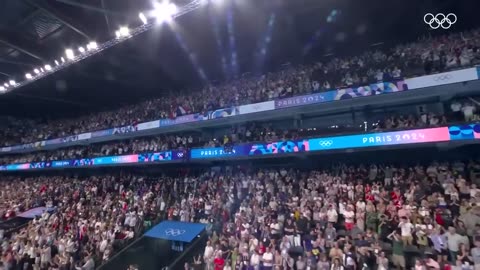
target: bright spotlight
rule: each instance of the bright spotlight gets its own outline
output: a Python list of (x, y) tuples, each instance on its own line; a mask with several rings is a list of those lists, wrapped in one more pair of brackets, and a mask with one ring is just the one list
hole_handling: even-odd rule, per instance
[(74, 51), (71, 49), (66, 49), (65, 53), (67, 58), (68, 59), (73, 60), (75, 58)]
[(16, 84), (15, 80), (9, 80), (9, 84), (12, 86), (15, 86)]
[(40, 72), (40, 70), (38, 69), (34, 69), (34, 73), (37, 74), (41, 73)]
[(147, 18), (146, 17), (143, 13), (139, 13), (139, 17), (143, 24), (147, 24), (148, 22)]
[(9, 84), (8, 83), (4, 83), (4, 85), (7, 89), (9, 86)]
[(4, 86), (0, 86), (0, 92), (2, 92), (6, 91), (6, 88)]
[(27, 79), (32, 79), (33, 77), (30, 73), (26, 73), (25, 76)]
[(117, 38), (117, 39), (121, 38), (121, 34), (119, 30), (118, 29), (115, 33), (115, 34)]
[(61, 58), (62, 64), (63, 62), (64, 64), (65, 60), (62, 56)]
[(85, 52), (85, 48), (81, 47), (78, 48), (78, 49), (80, 53), (84, 53)]
[(169, 22), (173, 19), (173, 16), (177, 13), (178, 9), (176, 5), (167, 1), (165, 1), (161, 3), (157, 3), (154, 5), (154, 9), (152, 12), (152, 16), (156, 17), (158, 23)]
[(98, 48), (98, 46), (96, 42), (93, 41), (88, 44), (87, 45), (87, 50), (93, 50)]
[(59, 66), (59, 62), (56, 60), (54, 61), (57, 66)]
[(50, 71), (52, 70), (52, 67), (51, 66), (47, 64), (46, 66), (45, 64), (45, 70)]
[(44, 69), (42, 68), (40, 68), (40, 72), (43, 73), (44, 71)]
[(120, 37), (126, 37), (130, 35), (130, 29), (127, 27), (123, 26), (122, 28), (121, 26), (119, 30), (118, 30)]

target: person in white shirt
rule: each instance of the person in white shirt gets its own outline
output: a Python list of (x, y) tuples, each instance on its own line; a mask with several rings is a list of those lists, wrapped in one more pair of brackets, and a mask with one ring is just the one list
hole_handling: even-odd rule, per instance
[(102, 254), (106, 249), (109, 242), (106, 238), (103, 238), (103, 239), (100, 244), (99, 249), (99, 250)]
[(401, 77), (401, 70), (397, 67), (396, 66), (392, 72), (392, 74), (393, 78), (397, 79)]
[(209, 240), (205, 248), (204, 255), (204, 260), (206, 265), (206, 269), (208, 270), (212, 270), (213, 268), (213, 259), (214, 250)]
[(382, 251), (377, 257), (377, 263), (378, 267), (377, 270), (386, 270), (388, 269), (388, 265), (389, 263), (388, 258), (385, 257), (385, 253)]
[(401, 235), (404, 245), (412, 245), (413, 240), (412, 231), (414, 229), (414, 225), (405, 217), (402, 217), (400, 222), (398, 226), (401, 230)]
[(260, 264), (260, 257), (257, 251), (255, 251), (251, 256), (250, 260), (250, 264), (254, 269), (258, 269)]
[(366, 205), (365, 200), (364, 202), (362, 198), (360, 198), (360, 199), (356, 204), (356, 210), (361, 212), (365, 212), (366, 210)]
[(352, 230), (354, 226), (354, 219), (355, 215), (354, 211), (353, 211), (351, 206), (347, 206), (347, 208), (343, 213), (343, 215), (345, 219), (345, 229), (348, 231)]
[(262, 257), (263, 265), (263, 269), (267, 270), (271, 270), (273, 267), (273, 253), (269, 250), (271, 249), (267, 247), (265, 252)]
[(462, 107), (462, 111), (464, 115), (465, 121), (468, 122), (473, 121), (474, 117), (474, 113), (476, 110), (475, 106), (470, 103), (467, 103)]
[(327, 218), (328, 222), (330, 222), (334, 224), (337, 223), (338, 219), (338, 214), (336, 210), (332, 204), (327, 211)]
[(477, 188), (476, 184), (472, 184), (470, 188), (470, 192), (469, 190), (470, 196), (471, 198), (475, 198), (477, 194), (479, 194), (480, 193), (480, 189)]
[(281, 227), (279, 221), (278, 223), (278, 219), (277, 221), (273, 221), (270, 226), (272, 237), (272, 238), (277, 239), (279, 239)]
[(129, 223), (130, 228), (133, 228), (131, 229), (135, 228), (137, 221), (137, 217), (135, 213), (132, 213), (130, 218)]
[(90, 255), (88, 255), (85, 261), (85, 264), (81, 267), (76, 267), (77, 270), (94, 270), (95, 268), (95, 263), (92, 256)]

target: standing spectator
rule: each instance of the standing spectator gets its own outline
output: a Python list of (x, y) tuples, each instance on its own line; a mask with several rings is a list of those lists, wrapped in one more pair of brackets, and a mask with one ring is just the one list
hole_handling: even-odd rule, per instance
[(458, 253), (459, 251), (460, 245), (463, 239), (457, 232), (456, 234), (456, 230), (454, 227), (450, 226), (447, 233), (446, 232), (447, 246), (449, 251), (450, 259), (451, 262), (454, 263), (456, 262)]
[(406, 269), (406, 263), (404, 251), (404, 243), (405, 243), (397, 231), (392, 232), (388, 237), (392, 242), (393, 243), (392, 248), (393, 253), (392, 257), (392, 261), (393, 265), (399, 269)]

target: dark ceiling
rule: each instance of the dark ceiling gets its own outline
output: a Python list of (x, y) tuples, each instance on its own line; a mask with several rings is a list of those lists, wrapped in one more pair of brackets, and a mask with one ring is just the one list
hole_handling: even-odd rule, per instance
[[(478, 27), (476, 15), (479, 5), (477, 0), (387, 0), (223, 0), (223, 5), (203, 7), (177, 19), (172, 26), (162, 25), (48, 77), (0, 96), (0, 115), (35, 116), (64, 116), (81, 113), (87, 110), (101, 110), (168, 93), (183, 88), (200, 88), (204, 83), (223, 81), (249, 72), (262, 73), (274, 70), (285, 63), (306, 63), (324, 59), (331, 54), (338, 55), (353, 54), (366, 50), (379, 43), (388, 48), (393, 44), (413, 40), (423, 35), (433, 35)], [(152, 8), (151, 0), (1, 0), (0, 4), (0, 82), (12, 78), (23, 78), (23, 74), (60, 56), (66, 48), (75, 48), (92, 40), (103, 42), (112, 38), (120, 25), (139, 25), (138, 13)], [(429, 31), (422, 18), (426, 12), (436, 13), (440, 12), (457, 14), (458, 22), (449, 30)], [(238, 60), (238, 69), (230, 68), (231, 58), (235, 52)], [(179, 6), (188, 3), (188, 0), (173, 1)], [(270, 31), (271, 43), (264, 42)], [(331, 21), (326, 19), (335, 12), (336, 16)], [(222, 63), (222, 57), (227, 63), (227, 70)]]

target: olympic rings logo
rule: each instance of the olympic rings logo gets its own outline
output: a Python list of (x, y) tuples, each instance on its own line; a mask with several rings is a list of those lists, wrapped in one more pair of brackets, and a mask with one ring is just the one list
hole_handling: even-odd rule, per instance
[(332, 145), (333, 143), (333, 141), (329, 140), (325, 140), (327, 141), (321, 141), (319, 142), (320, 146), (324, 147), (328, 147)]
[(454, 13), (450, 13), (446, 15), (442, 13), (437, 13), (439, 14), (433, 15), (432, 13), (428, 13), (424, 15), (424, 22), (429, 25), (432, 29), (437, 29), (441, 27), (444, 29), (449, 29), (452, 25), (456, 23), (457, 19), (457, 17)]
[(170, 228), (165, 230), (165, 234), (168, 236), (172, 236), (174, 237), (179, 236), (185, 233), (187, 231), (183, 230), (182, 230)]
[(448, 74), (444, 74), (446, 75), (439, 75), (434, 77), (433, 80), (436, 81), (443, 81), (452, 79), (452, 75)]

